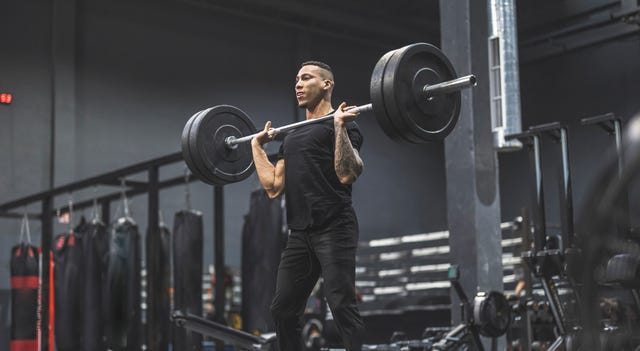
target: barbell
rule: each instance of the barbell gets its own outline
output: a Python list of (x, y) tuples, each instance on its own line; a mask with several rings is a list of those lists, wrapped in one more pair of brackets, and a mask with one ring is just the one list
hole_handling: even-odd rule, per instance
[[(386, 53), (377, 62), (372, 73), (370, 85), (371, 103), (355, 107), (352, 111), (362, 112), (373, 111), (377, 121), (384, 132), (394, 140), (422, 143), (442, 140), (453, 130), (459, 117), (461, 101), (460, 90), (476, 85), (475, 75), (458, 77), (448, 58), (435, 46), (425, 43), (416, 43)], [(206, 183), (214, 185), (223, 185), (244, 180), (253, 173), (254, 167), (250, 141), (259, 133), (249, 116), (237, 107), (226, 105), (219, 105), (195, 113), (186, 123), (182, 133), (181, 143), (183, 156), (188, 167), (195, 176)], [(271, 133), (276, 134), (292, 130), (308, 124), (319, 123), (333, 118), (333, 114), (274, 128)]]

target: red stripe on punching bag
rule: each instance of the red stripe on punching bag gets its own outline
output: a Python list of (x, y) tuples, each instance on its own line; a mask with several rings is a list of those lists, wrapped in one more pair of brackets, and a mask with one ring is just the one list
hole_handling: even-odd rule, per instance
[(10, 351), (38, 351), (38, 342), (35, 340), (12, 340), (10, 343)]
[(37, 276), (15, 276), (11, 278), (11, 289), (37, 289), (39, 286), (39, 280)]

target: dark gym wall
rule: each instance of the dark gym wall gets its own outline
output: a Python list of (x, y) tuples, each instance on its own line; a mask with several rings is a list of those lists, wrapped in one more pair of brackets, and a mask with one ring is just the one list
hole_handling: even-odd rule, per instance
[[(334, 105), (343, 100), (356, 104), (368, 103), (370, 74), (378, 58), (391, 48), (375, 47), (331, 37), (300, 33), (296, 30), (216, 13), (176, 1), (139, 1), (78, 1), (75, 16), (74, 83), (75, 115), (71, 119), (75, 123), (56, 128), (55, 138), (73, 142), (73, 150), (56, 154), (57, 162), (67, 167), (56, 171), (55, 184), (59, 185), (179, 150), (181, 129), (192, 114), (204, 108), (223, 103), (235, 105), (246, 111), (260, 128), (268, 118), (278, 125), (294, 122), (298, 114), (293, 93), (294, 78), (299, 62), (314, 57), (333, 65), (337, 78)], [(9, 106), (0, 106), (0, 119), (7, 128), (1, 128), (0, 158), (4, 163), (1, 179), (0, 198), (4, 202), (48, 188), (51, 103), (50, 35), (51, 15), (49, 4), (42, 1), (29, 0), (9, 3), (0, 16), (3, 32), (17, 33), (6, 41), (0, 57), (0, 88), (14, 92), (15, 102)], [(443, 229), (446, 223), (442, 145), (411, 145), (396, 143), (385, 137), (370, 113), (358, 121), (366, 138), (362, 152), (366, 170), (354, 187), (354, 202), (360, 221), (362, 239)], [(225, 186), (226, 261), (232, 266), (239, 266), (241, 229), (249, 203), (249, 193), (259, 184), (253, 176), (248, 181)], [(213, 263), (212, 222), (213, 188), (201, 183), (192, 183), (192, 205), (205, 214), (205, 264)], [(161, 192), (160, 199), (165, 221), (171, 226), (173, 213), (184, 206), (184, 192), (182, 186)], [(19, 220), (1, 219), (0, 226), (2, 247), (8, 248), (18, 240)], [(132, 214), (144, 233), (146, 227), (146, 196), (132, 198)], [(8, 288), (8, 264), (0, 264), (0, 289)], [(161, 170), (161, 176), (170, 177), (182, 174), (184, 168), (175, 166)], [(76, 199), (91, 197), (90, 191), (72, 195)], [(8, 262), (7, 251), (0, 252), (0, 262)], [(57, 198), (57, 205), (66, 204), (67, 197)], [(32, 222), (32, 231), (39, 232), (39, 223)], [(57, 115), (56, 121), (68, 120), (67, 116)], [(113, 203), (112, 214), (122, 205)], [(64, 230), (64, 226), (56, 225), (56, 232)], [(277, 151), (277, 144), (268, 148)]]
[[(277, 125), (289, 123), (299, 116), (292, 93), (297, 63), (313, 57), (327, 61), (335, 68), (337, 80), (334, 103), (344, 100), (357, 104), (367, 103), (370, 73), (377, 59), (389, 49), (300, 32), (293, 29), (220, 14), (177, 1), (89, 1), (78, 1), (75, 15), (74, 81), (75, 123), (55, 129), (58, 141), (72, 138), (73, 152), (57, 153), (56, 185), (76, 180), (179, 150), (179, 134), (186, 120), (199, 109), (225, 102), (243, 108), (259, 127), (269, 118)], [(637, 40), (610, 43), (521, 67), (523, 126), (558, 120), (569, 123), (576, 206), (587, 188), (588, 177), (611, 139), (596, 129), (578, 126), (578, 118), (611, 111), (627, 118), (637, 110), (637, 88), (640, 78), (640, 48)], [(0, 175), (0, 201), (6, 201), (48, 188), (49, 176), (51, 93), (51, 67), (50, 58), (51, 10), (49, 2), (30, 0), (7, 2), (0, 14), (1, 33), (15, 33), (3, 37), (3, 48), (0, 52), (0, 90), (14, 93), (14, 104), (0, 107), (0, 160), (3, 166)], [(446, 223), (442, 145), (405, 145), (388, 140), (370, 114), (359, 119), (366, 139), (362, 153), (366, 171), (354, 187), (354, 202), (359, 215), (362, 239), (443, 229)], [(527, 156), (522, 152), (500, 155), (502, 214), (504, 221), (515, 217), (522, 206), (529, 206)], [(251, 190), (259, 185), (254, 176), (245, 182), (225, 186), (226, 260), (232, 267), (240, 264), (240, 233)], [(212, 188), (196, 182), (191, 187), (193, 207), (205, 212), (205, 262), (212, 263)], [(170, 226), (173, 213), (184, 205), (182, 187), (161, 192), (161, 208)], [(8, 248), (16, 242), (20, 221), (0, 219), (0, 247)], [(135, 197), (132, 204), (134, 218), (146, 230), (146, 197)], [(554, 216), (555, 183), (547, 176), (550, 221), (559, 222)], [(8, 288), (8, 264), (0, 264), (0, 288)], [(179, 166), (160, 171), (165, 178), (183, 173)], [(9, 262), (5, 251), (0, 252), (0, 262)], [(39, 233), (39, 224), (32, 221), (32, 232)], [(68, 173), (59, 165), (70, 165)], [(114, 202), (112, 213), (120, 206)], [(59, 205), (68, 199), (58, 198)]]

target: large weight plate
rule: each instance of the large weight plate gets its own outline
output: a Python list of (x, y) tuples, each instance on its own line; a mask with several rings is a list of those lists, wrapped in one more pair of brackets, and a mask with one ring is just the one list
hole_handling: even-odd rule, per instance
[[(198, 168), (198, 167), (193, 159), (194, 153), (192, 153), (190, 147), (189, 142), (191, 127), (195, 119), (207, 110), (203, 110), (194, 114), (186, 123), (182, 133), (181, 146), (183, 158), (188, 167), (193, 175), (199, 179), (203, 180), (207, 178), (207, 173)], [(205, 181), (209, 183), (211, 181)]]
[(203, 182), (214, 185), (222, 185), (227, 183), (215, 176), (205, 165), (203, 158), (208, 157), (199, 151), (196, 142), (196, 130), (194, 127), (195, 122), (202, 118), (206, 114), (214, 108), (209, 108), (204, 110), (203, 110), (194, 118), (189, 127), (188, 144), (188, 148), (192, 163), (194, 164), (194, 175)]
[(388, 52), (379, 59), (375, 66), (371, 76), (370, 89), (370, 96), (374, 114), (379, 125), (385, 133), (393, 140), (403, 140), (405, 134), (397, 129), (387, 112), (382, 89), (385, 69), (388, 62), (395, 50)]
[(257, 131), (252, 121), (241, 109), (228, 105), (220, 105), (204, 111), (192, 121), (189, 133), (188, 142), (192, 160), (199, 173), (205, 175), (200, 180), (213, 185), (223, 185), (244, 180), (254, 172), (254, 166), (250, 142), (237, 144), (234, 148), (227, 147), (225, 141), (228, 136), (240, 137), (256, 133)]
[(397, 50), (390, 58), (385, 68), (382, 85), (385, 106), (389, 116), (398, 130), (407, 134), (403, 135), (404, 139), (417, 143), (436, 141), (441, 141), (452, 131), (456, 124), (459, 116), (461, 101), (461, 95), (459, 91), (436, 96), (429, 99), (425, 98), (422, 90), (425, 85), (430, 85), (455, 79), (457, 75), (452, 65), (445, 55), (435, 46), (425, 43), (416, 43)]
[(382, 84), (381, 88), (387, 113), (386, 117), (394, 129), (398, 131), (399, 135), (395, 137), (390, 135), (392, 139), (400, 141), (402, 140), (414, 143), (419, 143), (423, 142), (421, 139), (414, 135), (412, 128), (405, 119), (400, 117), (403, 113), (395, 101), (395, 97), (392, 96), (390, 101), (386, 100), (388, 99), (386, 90), (394, 84), (394, 80), (399, 78), (395, 74), (394, 70), (388, 67), (395, 67), (399, 59), (408, 48), (408, 46), (395, 50), (389, 58), (383, 74)]
[(188, 140), (190, 127), (193, 120), (203, 111), (199, 111), (192, 115), (185, 124), (181, 137), (181, 147), (183, 158), (188, 167), (193, 174), (193, 169), (196, 168), (191, 159), (191, 155), (188, 148)]

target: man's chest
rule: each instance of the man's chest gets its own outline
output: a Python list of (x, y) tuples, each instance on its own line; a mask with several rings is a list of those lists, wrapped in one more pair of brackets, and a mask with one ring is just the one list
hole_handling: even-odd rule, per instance
[(285, 157), (290, 156), (306, 156), (310, 157), (328, 155), (332, 155), (334, 148), (334, 130), (332, 124), (322, 123), (317, 124), (311, 124), (295, 130), (289, 133), (284, 140), (283, 146)]

